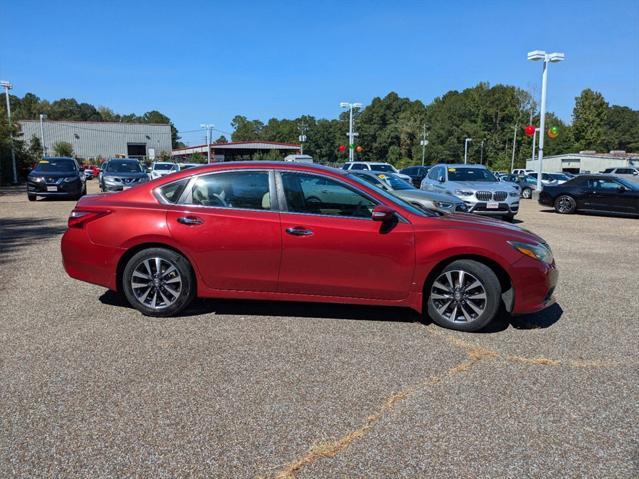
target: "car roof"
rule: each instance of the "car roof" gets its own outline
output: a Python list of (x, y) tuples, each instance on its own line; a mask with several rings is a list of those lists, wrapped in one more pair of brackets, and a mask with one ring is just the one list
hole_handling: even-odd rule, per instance
[(442, 166), (450, 168), (480, 168), (488, 170), (488, 169), (485, 165), (469, 164), (454, 164), (444, 163), (440, 163), (432, 166)]

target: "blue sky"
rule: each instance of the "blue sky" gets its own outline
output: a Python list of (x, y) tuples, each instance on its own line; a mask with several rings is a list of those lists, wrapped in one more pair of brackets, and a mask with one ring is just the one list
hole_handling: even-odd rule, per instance
[[(203, 122), (214, 123), (219, 129), (229, 131), (231, 118), (238, 113), (250, 118), (293, 117), (303, 114), (332, 118), (339, 114), (339, 101), (369, 101), (390, 91), (427, 102), (451, 89), (462, 89), (480, 82), (513, 84), (540, 93), (541, 65), (525, 60), (528, 50), (565, 51), (567, 61), (550, 67), (548, 108), (569, 121), (575, 97), (585, 87), (601, 91), (609, 102), (639, 109), (639, 1), (445, 1), (264, 1), (63, 1), (0, 0), (0, 78), (12, 81), (18, 96), (30, 91), (49, 100), (67, 97), (109, 107), (120, 113), (139, 113), (156, 108), (169, 116), (180, 130), (194, 130)], [(187, 143), (200, 142), (200, 132), (183, 135)]]

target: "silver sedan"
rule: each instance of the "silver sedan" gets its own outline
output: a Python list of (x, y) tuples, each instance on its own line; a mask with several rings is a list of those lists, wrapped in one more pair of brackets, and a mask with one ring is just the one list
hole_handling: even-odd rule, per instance
[(351, 172), (351, 174), (380, 188), (393, 194), (409, 203), (422, 207), (448, 213), (468, 212), (468, 208), (464, 202), (455, 196), (442, 193), (424, 191), (417, 188), (394, 173), (382, 172), (359, 172)]

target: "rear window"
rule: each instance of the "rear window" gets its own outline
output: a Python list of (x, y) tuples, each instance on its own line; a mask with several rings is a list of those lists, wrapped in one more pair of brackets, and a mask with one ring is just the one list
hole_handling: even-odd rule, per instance
[(372, 170), (376, 171), (387, 172), (395, 172), (394, 168), (391, 165), (387, 164), (371, 164), (370, 166)]
[(166, 163), (155, 163), (153, 169), (155, 170), (168, 171), (173, 170), (177, 170), (178, 166), (176, 164)]
[(158, 188), (159, 195), (168, 203), (176, 204), (181, 196), (190, 178), (185, 178), (185, 179), (167, 184)]

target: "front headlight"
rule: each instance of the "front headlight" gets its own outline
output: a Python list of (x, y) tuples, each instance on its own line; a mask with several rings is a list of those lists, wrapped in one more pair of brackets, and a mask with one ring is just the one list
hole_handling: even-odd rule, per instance
[(66, 177), (62, 180), (67, 183), (76, 180), (77, 177), (71, 176), (73, 177)]
[(543, 244), (531, 244), (522, 242), (512, 241), (507, 241), (510, 245), (521, 253), (532, 258), (543, 262), (547, 264), (553, 264), (554, 258), (551, 249), (547, 245)]
[(455, 190), (455, 195), (464, 196), (471, 196), (475, 193), (473, 191), (459, 190)]
[(36, 177), (31, 177), (31, 180), (37, 183), (43, 182), (45, 181), (44, 177), (38, 176), (34, 176)]
[(453, 204), (453, 203), (448, 202), (444, 202), (436, 201), (432, 203), (438, 208), (447, 209), (448, 209), (452, 208)]
[(512, 197), (519, 197), (519, 195), (520, 195), (518, 191), (512, 191), (514, 192), (509, 192), (509, 196)]
[(118, 183), (121, 181), (117, 178), (113, 177), (104, 177), (105, 184), (106, 183), (111, 183), (113, 184)]

